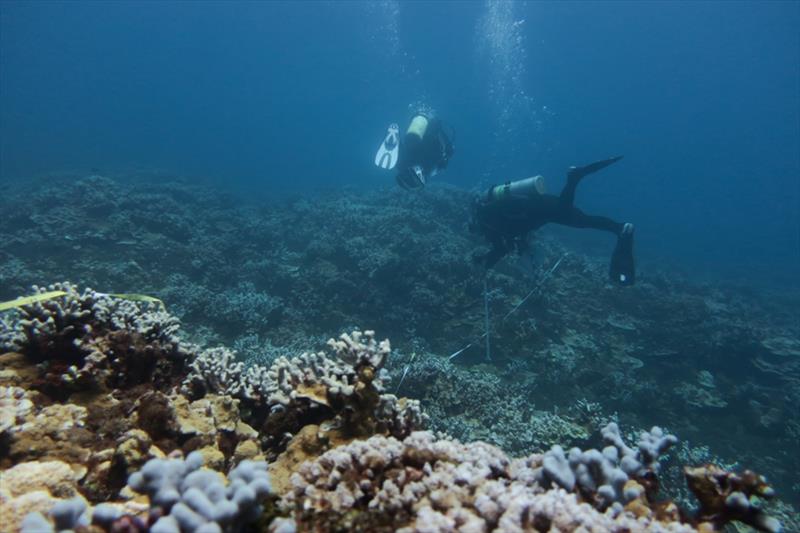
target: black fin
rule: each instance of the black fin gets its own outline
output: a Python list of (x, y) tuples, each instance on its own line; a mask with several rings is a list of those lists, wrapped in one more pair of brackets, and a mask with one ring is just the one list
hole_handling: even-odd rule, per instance
[(625, 156), (617, 156), (608, 159), (597, 161), (581, 167), (571, 167), (568, 173), (569, 177), (574, 178), (580, 178), (592, 173), (596, 172), (622, 159)]
[(635, 267), (633, 255), (633, 234), (622, 234), (619, 237), (612, 255), (609, 273), (610, 280), (614, 283), (625, 286), (632, 285), (635, 283)]

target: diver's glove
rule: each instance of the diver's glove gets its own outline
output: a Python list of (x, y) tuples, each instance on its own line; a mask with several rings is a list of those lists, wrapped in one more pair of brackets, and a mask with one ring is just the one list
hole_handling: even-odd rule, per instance
[(614, 283), (625, 286), (635, 284), (635, 268), (633, 254), (633, 246), (634, 226), (630, 223), (626, 223), (623, 227), (612, 255), (609, 273), (610, 280)]

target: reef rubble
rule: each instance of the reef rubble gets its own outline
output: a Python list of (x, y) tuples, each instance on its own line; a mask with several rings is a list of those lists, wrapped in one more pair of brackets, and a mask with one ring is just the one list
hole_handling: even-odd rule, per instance
[(378, 341), (372, 331), (355, 331), (330, 340), (327, 351), (276, 359), (270, 367), (241, 364), (224, 348), (203, 349), (181, 339), (177, 319), (155, 304), (133, 302), (61, 282), (48, 287), (33, 287), (34, 295), (56, 290), (64, 295), (22, 306), (3, 318), (0, 345), (7, 352), (0, 355), (0, 512), (9, 531), (140, 531), (165, 532), (298, 531), (720, 531), (730, 520), (740, 520), (763, 531), (780, 532), (780, 524), (764, 512), (758, 501), (775, 495), (763, 477), (748, 471), (734, 473), (713, 465), (687, 465), (686, 476), (701, 505), (695, 514), (659, 497), (660, 459), (678, 440), (658, 427), (640, 433), (637, 445), (628, 445), (615, 422), (602, 428), (602, 448), (553, 448), (516, 459), (484, 441), (463, 443), (425, 430), (426, 418), (418, 401), (388, 394), (385, 367), (392, 351), (388, 341)]

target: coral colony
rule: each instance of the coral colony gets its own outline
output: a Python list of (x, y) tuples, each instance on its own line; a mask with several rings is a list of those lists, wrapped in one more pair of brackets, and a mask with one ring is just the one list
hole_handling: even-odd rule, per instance
[(725, 530), (800, 531), (796, 502), (800, 430), (800, 334), (793, 294), (773, 294), (766, 299), (733, 287), (690, 284), (677, 274), (643, 266), (638, 285), (621, 290), (606, 285), (607, 249), (599, 261), (570, 249), (545, 233), (536, 237), (536, 259), (508, 257), (485, 277), (469, 260), (481, 245), (464, 230), (471, 195), (447, 186), (429, 188), (423, 196), (390, 191), (332, 193), (263, 207), (246, 206), (203, 188), (181, 183), (135, 184), (96, 176), (0, 195), (0, 505), (0, 532), (366, 532), (721, 531)]

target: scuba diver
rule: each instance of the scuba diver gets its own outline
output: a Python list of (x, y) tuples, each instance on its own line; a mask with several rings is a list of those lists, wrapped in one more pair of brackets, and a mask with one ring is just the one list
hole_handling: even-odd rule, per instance
[(418, 112), (413, 118), (401, 142), (399, 138), (399, 129), (397, 124), (390, 125), (385, 139), (379, 148), (375, 158), (376, 166), (389, 170), (398, 167), (397, 182), (403, 188), (408, 190), (425, 186), (428, 180), (446, 167), (454, 152), (453, 143), (446, 134), (441, 120)]
[(612, 281), (621, 285), (632, 285), (635, 280), (633, 252), (633, 240), (634, 226), (630, 223), (621, 223), (605, 217), (588, 215), (573, 205), (576, 187), (585, 176), (598, 171), (620, 160), (622, 155), (580, 167), (570, 167), (567, 174), (567, 182), (559, 196), (545, 193), (543, 176), (537, 176), (490, 187), (487, 193), (476, 199), (472, 207), (472, 219), (469, 226), (471, 232), (481, 234), (491, 243), (491, 250), (485, 254), (474, 256), (475, 261), (481, 263), (488, 269), (492, 268), (503, 256), (516, 249), (520, 254), (526, 248), (528, 233), (548, 223), (554, 223), (576, 228), (590, 228), (610, 232), (617, 236), (617, 243), (612, 255), (609, 276)]

